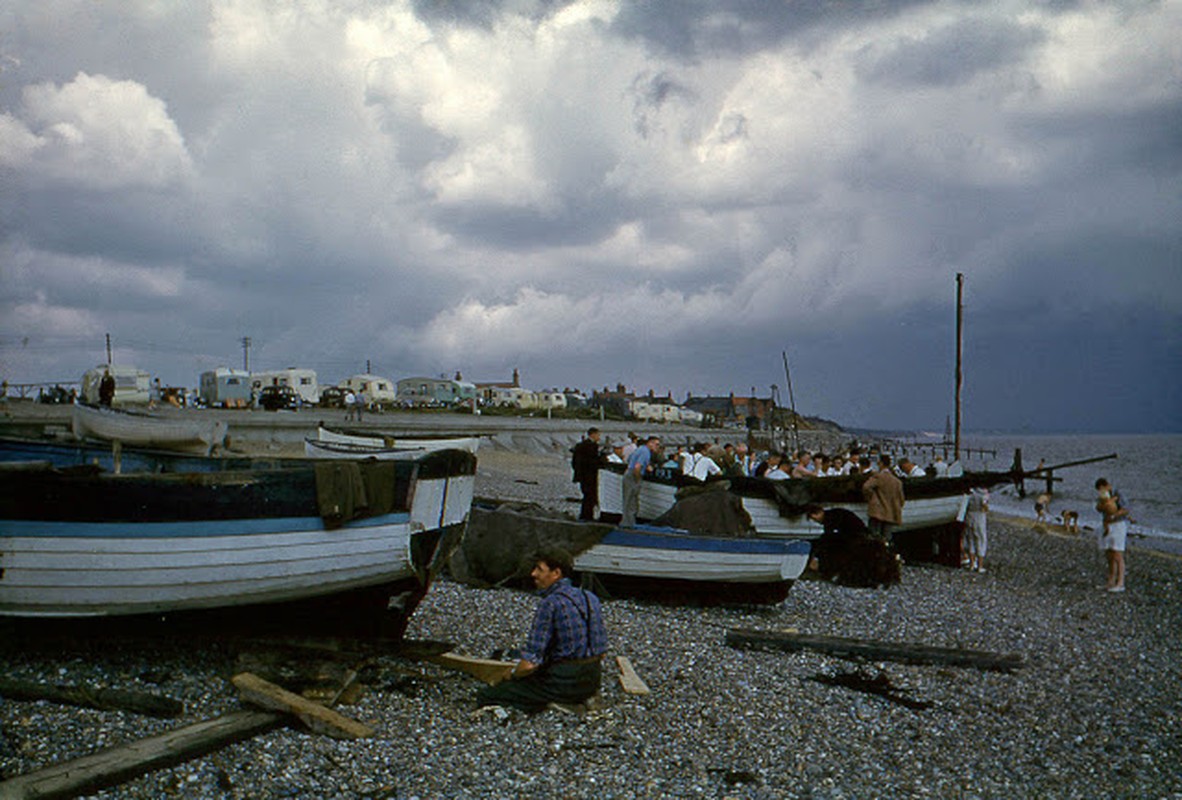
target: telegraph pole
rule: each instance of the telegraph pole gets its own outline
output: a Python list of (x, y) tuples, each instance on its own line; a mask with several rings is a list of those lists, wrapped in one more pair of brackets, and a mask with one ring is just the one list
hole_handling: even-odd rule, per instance
[(251, 338), (245, 335), (241, 340), (243, 348), (244, 360), (243, 362), (244, 366), (243, 368), (245, 372), (249, 373), (249, 349), (251, 345)]
[(112, 357), (111, 338), (109, 332), (106, 335), (106, 348), (107, 362), (108, 366), (112, 365)]

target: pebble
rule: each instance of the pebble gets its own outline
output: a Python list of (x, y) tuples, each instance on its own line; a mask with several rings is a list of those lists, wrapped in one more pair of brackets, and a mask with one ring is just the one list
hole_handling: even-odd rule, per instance
[[(991, 518), (988, 574), (925, 566), (905, 566), (902, 583), (888, 590), (849, 589), (811, 580), (797, 582), (785, 603), (773, 607), (679, 608), (613, 597), (603, 604), (612, 655), (627, 655), (653, 692), (643, 697), (622, 692), (611, 657), (606, 664), (601, 709), (581, 717), (553, 712), (474, 715), (474, 679), (427, 664), (379, 654), (373, 674), (380, 676), (357, 704), (339, 710), (376, 728), (375, 738), (342, 742), (286, 727), (98, 793), (98, 798), (350, 798), (847, 798), (885, 796), (980, 797), (1172, 797), (1182, 790), (1182, 561), (1141, 551), (1129, 553), (1129, 591), (1116, 597), (1095, 589), (1103, 558), (1093, 546)], [(13, 677), (161, 692), (185, 701), (186, 713), (179, 721), (0, 698), (0, 776), (9, 777), (241, 708), (226, 678), (234, 671), (235, 643), (205, 639), (24, 640), (18, 645), (0, 629), (0, 669)], [(728, 649), (723, 636), (728, 627), (775, 629), (1025, 654), (1027, 666), (1011, 674), (883, 662), (858, 666), (820, 653), (767, 653)], [(530, 594), (507, 589), (481, 591), (441, 579), (412, 618), (407, 637), (454, 642), (457, 650), (479, 656), (520, 643), (536, 602)], [(482, 459), (477, 494), (543, 502), (572, 511), (577, 492), (563, 454), (495, 452)], [(900, 695), (934, 704), (922, 712), (808, 678), (857, 669), (885, 674)]]

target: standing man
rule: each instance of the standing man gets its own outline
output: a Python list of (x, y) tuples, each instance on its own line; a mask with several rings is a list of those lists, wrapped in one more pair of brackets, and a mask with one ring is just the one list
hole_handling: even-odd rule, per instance
[(879, 470), (871, 475), (862, 485), (862, 493), (868, 505), (869, 528), (874, 536), (889, 543), (891, 528), (902, 523), (902, 511), (905, 501), (902, 481), (893, 474), (891, 467), (891, 455), (883, 453), (878, 458)]
[(652, 458), (660, 449), (660, 439), (655, 436), (649, 436), (642, 445), (638, 446), (628, 458), (626, 470), (623, 480), (623, 511), (621, 523), (624, 527), (636, 525), (639, 509), (639, 500), (642, 483), (645, 473), (652, 470), (651, 464)]
[(116, 382), (114, 377), (111, 373), (109, 367), (106, 367), (99, 384), (99, 405), (111, 408), (116, 389)]
[(1100, 543), (1105, 552), (1107, 564), (1106, 592), (1125, 592), (1125, 567), (1124, 554), (1126, 547), (1128, 524), (1131, 520), (1128, 509), (1124, 507), (1119, 494), (1105, 478), (1099, 478), (1095, 483), (1098, 497), (1096, 509), (1103, 516), (1103, 533)]
[(572, 448), (571, 466), (573, 473), (573, 481), (579, 483), (582, 493), (582, 501), (579, 520), (595, 520), (595, 509), (598, 503), (598, 473), (600, 465), (599, 442), (601, 433), (597, 427), (590, 427), (585, 438)]
[(573, 587), (569, 578), (573, 568), (573, 560), (568, 552), (558, 549), (537, 554), (531, 575), (541, 597), (525, 649), (520, 652), (520, 658), (509, 679), (499, 684), (478, 689), (477, 698), (481, 705), (508, 705), (527, 711), (540, 711), (550, 702), (569, 704), (582, 703), (600, 690), (601, 664), (607, 641), (600, 602), (595, 594)]

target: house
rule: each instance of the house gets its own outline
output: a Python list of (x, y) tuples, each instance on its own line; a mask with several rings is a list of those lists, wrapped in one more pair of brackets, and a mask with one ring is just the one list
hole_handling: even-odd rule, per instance
[(208, 407), (245, 407), (251, 404), (251, 376), (249, 372), (221, 366), (215, 369), (201, 373), (199, 377), (199, 397)]
[(362, 394), (369, 405), (389, 406), (394, 404), (399, 397), (394, 383), (389, 379), (367, 373), (354, 375), (339, 384), (340, 388)]
[(251, 372), (251, 387), (255, 396), (266, 386), (288, 386), (295, 390), (304, 403), (315, 404), (319, 402), (319, 389), (316, 372), (310, 369), (290, 367), (285, 369), (271, 371)]
[(108, 369), (115, 379), (115, 392), (111, 406), (119, 406), (149, 403), (151, 396), (150, 376), (148, 372), (131, 366), (121, 365), (98, 365), (84, 374), (81, 381), (82, 401), (88, 403), (99, 404), (99, 384)]
[(752, 396), (737, 396), (732, 393), (725, 397), (715, 396), (696, 397), (688, 395), (683, 407), (699, 413), (703, 416), (702, 425), (731, 426), (758, 428), (769, 426), (775, 405), (771, 398), (759, 398)]
[(494, 406), (499, 405), (507, 406), (522, 407), (522, 397), (525, 393), (521, 388), (519, 370), (514, 368), (511, 381), (505, 382), (475, 382), (475, 387), (478, 399), (485, 404)]

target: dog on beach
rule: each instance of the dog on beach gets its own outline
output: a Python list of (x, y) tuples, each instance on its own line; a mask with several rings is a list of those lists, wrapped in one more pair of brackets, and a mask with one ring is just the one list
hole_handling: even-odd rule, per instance
[(1059, 515), (1066, 533), (1079, 534), (1079, 529), (1078, 522), (1079, 516), (1078, 512), (1070, 510), (1065, 510)]

